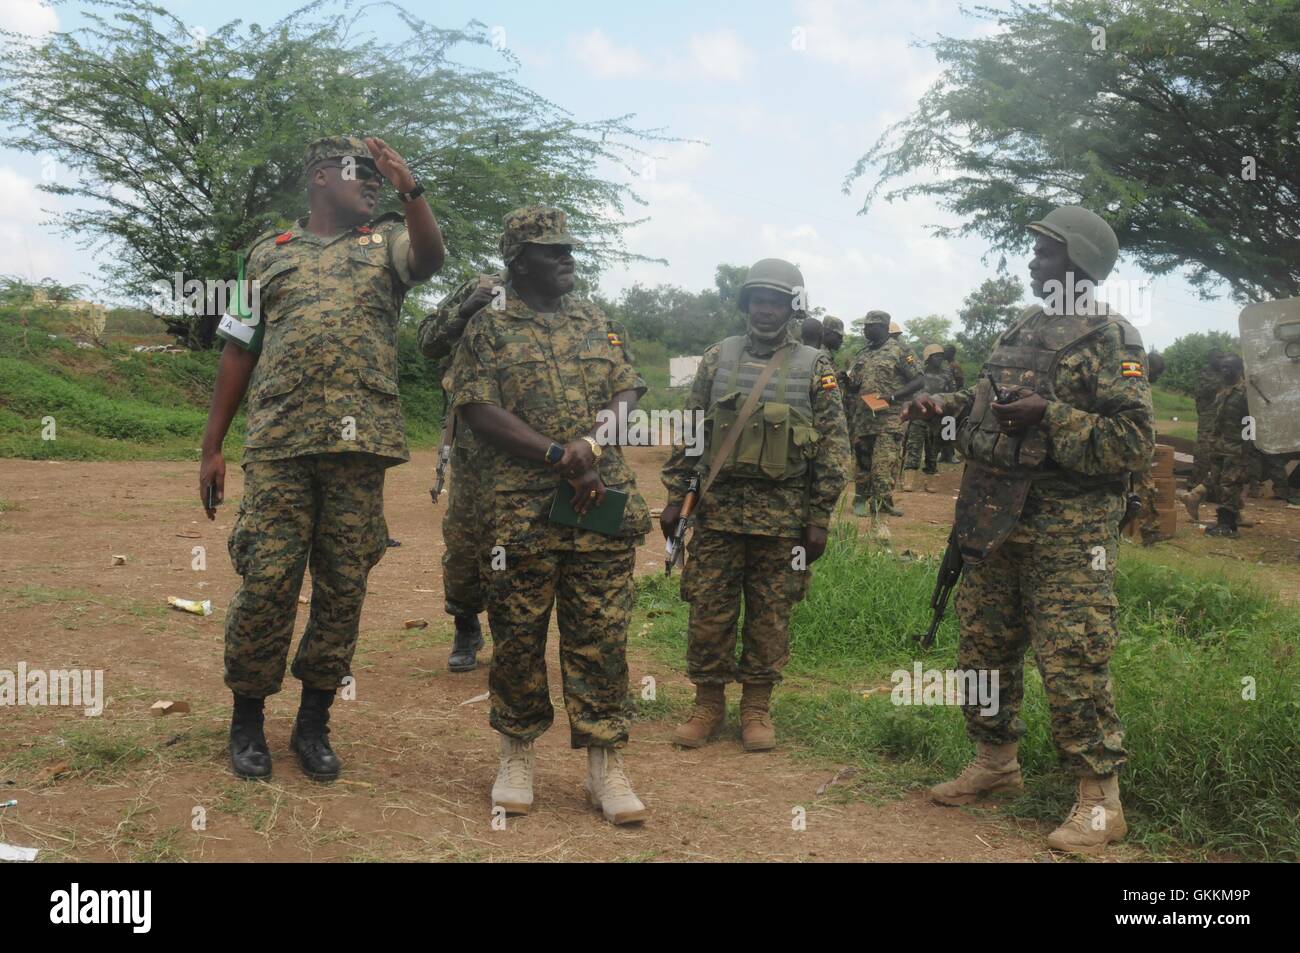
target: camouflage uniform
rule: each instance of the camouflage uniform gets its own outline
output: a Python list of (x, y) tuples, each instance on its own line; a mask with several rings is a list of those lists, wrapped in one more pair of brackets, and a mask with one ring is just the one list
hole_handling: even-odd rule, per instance
[(1216, 398), (1223, 385), (1223, 377), (1221, 373), (1207, 365), (1198, 373), (1194, 387), (1195, 408), (1198, 416), (1196, 443), (1193, 472), (1189, 485), (1194, 486), (1205, 483), (1209, 472), (1212, 449), (1213, 420), (1212, 413)]
[(1245, 382), (1238, 381), (1219, 390), (1208, 416), (1211, 422), (1208, 440), (1209, 452), (1209, 468), (1205, 483), (1207, 491), (1205, 499), (1231, 512), (1234, 517), (1240, 514), (1249, 477), (1249, 456), (1253, 446), (1242, 438), (1243, 418), (1249, 414)]
[(1270, 482), (1274, 496), (1286, 497), (1291, 495), (1289, 487), (1286, 465), (1289, 460), (1295, 458), (1295, 454), (1272, 454), (1264, 452), (1252, 441), (1249, 447), (1247, 464), (1248, 470), (1248, 482), (1252, 487)]
[[(626, 745), (628, 730), (626, 632), (634, 595), (633, 573), (635, 549), (649, 529), (649, 512), (618, 446), (605, 446), (597, 468), (606, 487), (629, 493), (621, 531), (612, 537), (551, 522), (547, 516), (558, 485), (568, 494), (571, 488), (546, 464), (512, 456), (483, 441), (478, 452), (484, 471), (480, 564), (494, 648), (490, 673), (491, 724), (497, 731), (521, 741), (531, 741), (547, 730), (553, 719), (544, 655), (552, 604), (556, 605), (564, 695), (573, 747)], [(618, 392), (646, 390), (600, 309), (567, 296), (556, 313), (540, 314), (527, 306), (506, 283), (504, 310), (486, 307), (470, 318), (449, 373), (454, 410), (477, 402), (498, 405), (560, 444), (591, 433), (597, 414)], [(532, 209), (508, 215), (503, 246), (508, 262), (520, 244), (565, 231), (562, 212)]]
[(869, 502), (874, 510), (884, 504), (892, 504), (892, 492), (901, 457), (903, 434), (901, 407), (895, 403), (875, 413), (860, 401), (862, 396), (874, 392), (886, 398), (920, 376), (921, 370), (909, 349), (896, 338), (888, 338), (876, 348), (868, 344), (856, 356), (847, 374), (848, 392), (854, 403), (850, 435), (857, 465), (855, 479), (855, 503)]
[[(225, 318), (218, 333), (230, 343), (260, 355), (249, 388), (244, 460), (245, 490), (228, 548), (242, 583), (227, 613), (225, 640), (226, 683), (236, 694), (261, 698), (280, 690), (304, 571), (310, 560), (312, 575), (312, 608), (291, 672), (309, 688), (334, 689), (350, 671), (368, 573), (385, 552), (387, 537), (382, 505), (385, 468), (409, 460), (399, 399), (396, 339), (399, 311), (407, 290), (416, 283), (408, 268), (409, 239), (401, 216), (394, 213), (329, 237), (307, 232), (305, 218), (285, 232), (265, 232), (250, 247), (246, 277), (260, 283), (260, 321), (254, 326)], [(368, 154), (360, 140), (342, 138), (313, 143), (306, 165), (334, 156)]]
[[(485, 490), (477, 440), (463, 420), (455, 420), (450, 459), (450, 482), (442, 526), (444, 545), (442, 560), (445, 612), (453, 616), (476, 616), (483, 611), (485, 603), (479, 572), (479, 550), (482, 537), (478, 513)], [(422, 352), (429, 359), (440, 362), (439, 373), (447, 399), (446, 406), (451, 408), (453, 395), (448, 388), (451, 356), (463, 333), (468, 319), (460, 319), (458, 308), (479, 284), (477, 278), (456, 289), (421, 323), (418, 334)]]
[[(941, 420), (926, 421), (914, 420), (908, 422), (906, 432), (904, 470), (915, 470), (921, 467), (922, 457), (924, 453), (924, 473), (937, 474), (939, 453), (942, 443), (941, 434), (943, 425)], [(930, 394), (948, 392), (956, 389), (946, 363), (940, 372), (922, 371), (925, 378), (925, 391)]]
[[(789, 657), (789, 617), (794, 605), (807, 594), (811, 568), (796, 568), (794, 548), (802, 545), (805, 526), (825, 527), (847, 479), (849, 459), (847, 435), (834, 363), (823, 353), (808, 356), (813, 370), (806, 382), (775, 374), (766, 391), (777, 395), (783, 379), (785, 388), (807, 387), (817, 439), (805, 475), (773, 479), (737, 477), (724, 468), (699, 506), (681, 583), (681, 597), (691, 605), (687, 651), (688, 677), (698, 685), (738, 681), (752, 685), (776, 684)], [(716, 405), (714, 385), (726, 341), (705, 350), (683, 413), (711, 413)], [(707, 443), (703, 458), (687, 457), (683, 446), (676, 446), (661, 474), (670, 501), (682, 500), (692, 476), (706, 469), (711, 447)], [(740, 361), (764, 365), (776, 349), (745, 336)], [(744, 597), (744, 617), (740, 660), (736, 660), (736, 627)], [(788, 326), (785, 342), (806, 352)], [(706, 428), (706, 441), (712, 441), (712, 426)], [(754, 416), (762, 418), (762, 405)]]
[[(969, 733), (977, 740), (997, 746), (1015, 741), (1025, 730), (1020, 716), (1025, 648), (1032, 645), (1049, 702), (1053, 740), (1062, 759), (1078, 775), (1110, 776), (1125, 759), (1122, 727), (1115, 708), (1108, 664), (1117, 639), (1114, 575), (1127, 472), (1148, 466), (1155, 448), (1150, 391), (1143, 369), (1145, 355), (1138, 333), (1120, 317), (1053, 318), (1034, 305), (1000, 339), (984, 368), (1000, 377), (999, 386), (1035, 387), (1048, 401), (1043, 418), (1019, 442), (1000, 433), (986, 411), (992, 389), (983, 378), (975, 388), (935, 397), (962, 422), (958, 440), (967, 464), (957, 511), (957, 529), (967, 564), (956, 602), (961, 623), (958, 668), (999, 671), (998, 713), (982, 716), (977, 705), (964, 708)], [(1042, 365), (1037, 372), (1015, 362), (1028, 352)], [(1010, 470), (981, 462), (987, 459), (1005, 459)]]

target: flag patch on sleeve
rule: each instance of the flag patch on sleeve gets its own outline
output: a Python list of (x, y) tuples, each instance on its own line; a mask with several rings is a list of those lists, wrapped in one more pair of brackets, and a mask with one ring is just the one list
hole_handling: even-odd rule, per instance
[(819, 383), (822, 390), (827, 391), (838, 389), (838, 383), (835, 374), (824, 374), (819, 379)]
[(608, 332), (607, 335), (608, 341), (611, 346), (618, 347), (622, 347), (623, 343), (620, 336), (614, 332)]
[(1143, 376), (1143, 368), (1141, 363), (1136, 361), (1123, 361), (1121, 364), (1121, 374), (1123, 377), (1130, 378), (1134, 377), (1139, 378)]

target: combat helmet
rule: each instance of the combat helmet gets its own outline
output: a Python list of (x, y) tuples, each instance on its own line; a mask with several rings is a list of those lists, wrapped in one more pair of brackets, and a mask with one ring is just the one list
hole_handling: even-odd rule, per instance
[(924, 347), (922, 355), (923, 357), (923, 361), (927, 361), (932, 355), (942, 355), (944, 352), (943, 346), (932, 343)]
[(803, 276), (798, 268), (791, 263), (780, 259), (768, 258), (757, 261), (749, 270), (738, 296), (738, 310), (747, 313), (748, 292), (755, 288), (767, 288), (793, 296), (800, 295), (804, 290)]
[(1115, 265), (1119, 250), (1118, 240), (1111, 226), (1097, 214), (1081, 206), (1061, 206), (1052, 210), (1043, 219), (1029, 223), (1028, 228), (1065, 244), (1069, 260), (1084, 271), (1097, 283), (1104, 281)]

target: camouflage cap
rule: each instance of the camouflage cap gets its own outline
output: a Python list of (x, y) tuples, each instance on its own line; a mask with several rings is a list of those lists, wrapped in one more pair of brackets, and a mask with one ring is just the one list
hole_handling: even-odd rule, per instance
[(352, 156), (373, 162), (373, 158), (363, 139), (355, 136), (344, 135), (326, 137), (315, 140), (307, 146), (303, 168), (306, 173), (311, 167), (322, 160)]
[(879, 310), (872, 310), (867, 313), (863, 320), (864, 326), (879, 324), (889, 324), (891, 321), (891, 316), (886, 312)]
[(582, 243), (567, 231), (567, 214), (562, 209), (541, 205), (533, 205), (514, 210), (506, 215), (503, 221), (504, 228), (500, 246), (504, 263), (509, 264), (522, 250), (524, 245), (529, 243), (536, 244), (565, 245), (581, 248)]
[(826, 316), (823, 321), (823, 325), (826, 332), (838, 332), (843, 334), (845, 328), (844, 323), (840, 318), (833, 316)]

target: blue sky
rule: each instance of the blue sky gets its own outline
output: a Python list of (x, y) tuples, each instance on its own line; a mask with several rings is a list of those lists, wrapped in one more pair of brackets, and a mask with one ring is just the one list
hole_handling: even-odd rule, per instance
[[(964, 296), (995, 270), (998, 255), (978, 239), (938, 240), (924, 226), (954, 220), (929, 202), (877, 203), (866, 217), (857, 215), (866, 184), (847, 197), (840, 190), (846, 172), (889, 123), (906, 115), (939, 71), (930, 53), (913, 45), (941, 33), (960, 37), (993, 28), (961, 14), (958, 3), (938, 0), (770, 0), (746, 3), (664, 2), (651, 4), (475, 2), (408, 3), (409, 8), (438, 25), (457, 26), (475, 18), (491, 26), (519, 59), (519, 80), (586, 120), (635, 112), (635, 123), (708, 145), (668, 144), (655, 149), (655, 162), (637, 169), (633, 184), (649, 204), (631, 215), (650, 219), (627, 234), (630, 249), (669, 261), (669, 266), (637, 265), (606, 272), (601, 290), (612, 295), (636, 282), (668, 282), (692, 289), (708, 287), (718, 262), (744, 264), (769, 256), (794, 259), (803, 269), (811, 303), (849, 320), (881, 307), (902, 321), (931, 312), (954, 318)], [(0, 238), (13, 253), (4, 271), (92, 284), (99, 269), (93, 256), (42, 222), (58, 200), (35, 191), (42, 172), (41, 158), (0, 150)], [(1216, 329), (1235, 332), (1238, 307), (1225, 298), (1202, 302), (1179, 276), (1152, 279), (1149, 313), (1138, 322), (1148, 345), (1165, 346), (1184, 333)], [(232, 18), (269, 23), (300, 5), (279, 0), (208, 2), (173, 0), (164, 4), (192, 26), (210, 31)], [(41, 0), (6, 0), (0, 7), (0, 27), (35, 33), (80, 22), (76, 1), (51, 9)], [(373, 26), (380, 36), (395, 37), (403, 27), (390, 15), (377, 13)], [(1148, 277), (1122, 258), (1115, 277), (1132, 280)], [(1010, 271), (1025, 278), (1027, 260), (1011, 258)]]

